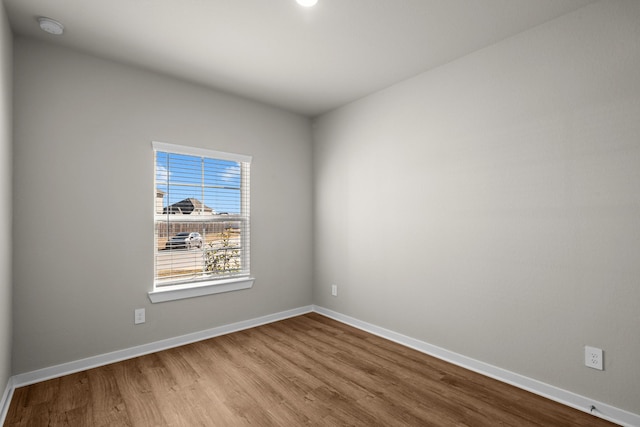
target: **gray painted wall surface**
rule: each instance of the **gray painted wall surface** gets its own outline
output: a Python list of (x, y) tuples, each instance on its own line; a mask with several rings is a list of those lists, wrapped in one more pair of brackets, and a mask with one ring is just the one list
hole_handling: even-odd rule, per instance
[[(600, 2), (330, 113), (315, 122), (313, 161), (309, 120), (286, 112), (148, 72), (25, 39), (15, 40), (13, 211), (0, 213), (0, 227), (8, 236), (14, 213), (13, 375), (313, 303), (639, 414), (637, 356), (640, 351), (640, 284), (640, 79), (640, 3), (630, 0)], [(252, 290), (153, 305), (146, 298), (152, 282), (152, 140), (252, 154), (252, 268), (258, 281)], [(11, 201), (10, 95), (11, 40), (6, 19), (2, 19), (2, 101), (0, 105), (0, 200)], [(0, 300), (11, 313), (10, 242), (0, 243)], [(7, 351), (12, 331), (10, 315), (0, 322), (0, 384), (5, 384), (11, 368)], [(594, 371), (582, 366), (584, 344), (605, 349), (605, 372)], [(133, 326), (133, 309), (147, 308), (147, 324)], [(339, 297), (329, 297), (331, 283), (339, 284)]]
[[(476, 359), (636, 413), (640, 413), (638, 356), (640, 348), (640, 33), (640, 1), (602, 1), (322, 116), (314, 125), (315, 245), (314, 303)], [(584, 344), (604, 348), (605, 371), (597, 371), (584, 366)], [(330, 296), (330, 284), (338, 284), (338, 298)]]
[[(311, 304), (312, 257), (311, 134), (308, 118), (159, 75), (27, 39), (17, 38), (15, 43), (14, 264), (14, 335), (13, 370), (16, 374)], [(151, 305), (147, 296), (153, 281), (153, 223), (154, 199), (152, 140), (252, 155), (251, 198), (251, 223), (252, 272), (256, 279), (254, 289)], [(133, 325), (134, 308), (146, 308), (146, 324)]]
[[(0, 203), (4, 206), (11, 206), (12, 161), (11, 163), (12, 142), (11, 128), (12, 124), (12, 69), (13, 65), (12, 50), (12, 37), (9, 25), (4, 10), (4, 6), (0, 4)], [(0, 397), (4, 391), (11, 373), (12, 333), (12, 302), (11, 245), (11, 209), (1, 209), (0, 214), (0, 235), (5, 236), (0, 241)]]

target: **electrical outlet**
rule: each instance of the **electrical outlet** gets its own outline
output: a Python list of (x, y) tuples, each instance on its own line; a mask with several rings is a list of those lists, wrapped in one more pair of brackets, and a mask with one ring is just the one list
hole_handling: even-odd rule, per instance
[(337, 297), (337, 285), (333, 284), (331, 286), (331, 295), (335, 297)]
[(146, 319), (145, 318), (145, 311), (144, 307), (139, 309), (135, 309), (134, 314), (134, 324), (138, 324), (145, 323)]
[(585, 365), (588, 367), (599, 370), (603, 370), (603, 350), (595, 347), (585, 346)]

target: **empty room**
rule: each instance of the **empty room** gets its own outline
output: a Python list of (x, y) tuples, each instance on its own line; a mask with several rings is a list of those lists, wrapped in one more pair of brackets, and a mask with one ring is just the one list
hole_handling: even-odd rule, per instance
[(375, 426), (640, 426), (640, 0), (2, 0), (0, 7), (0, 202), (0, 353), (0, 426)]

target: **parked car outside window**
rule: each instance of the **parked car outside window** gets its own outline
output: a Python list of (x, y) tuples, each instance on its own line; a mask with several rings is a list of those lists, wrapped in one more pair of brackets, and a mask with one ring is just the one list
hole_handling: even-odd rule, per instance
[(166, 242), (165, 249), (177, 249), (182, 248), (186, 249), (197, 248), (202, 248), (203, 244), (203, 240), (200, 233), (194, 232), (182, 232), (178, 233)]

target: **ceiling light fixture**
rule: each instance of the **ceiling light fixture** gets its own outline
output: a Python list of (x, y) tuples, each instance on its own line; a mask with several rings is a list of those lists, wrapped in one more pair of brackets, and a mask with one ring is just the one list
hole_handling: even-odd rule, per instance
[(59, 22), (49, 18), (43, 17), (39, 17), (38, 22), (41, 29), (46, 32), (55, 35), (59, 35), (63, 34), (64, 30), (64, 26)]
[(298, 4), (304, 7), (310, 7), (314, 6), (317, 2), (319, 0), (296, 0)]

